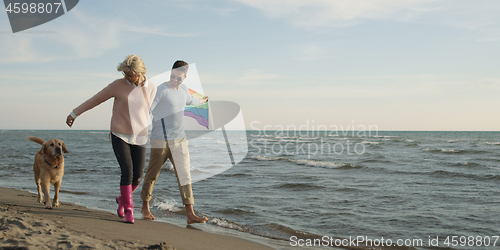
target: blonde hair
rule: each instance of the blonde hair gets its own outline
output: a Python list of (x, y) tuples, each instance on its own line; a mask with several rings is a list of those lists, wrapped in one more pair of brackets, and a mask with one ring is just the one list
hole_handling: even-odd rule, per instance
[(146, 73), (146, 68), (141, 58), (136, 55), (132, 54), (127, 56), (125, 60), (118, 65), (117, 70), (126, 72), (127, 71), (131, 71), (136, 74), (139, 75), (145, 75)]

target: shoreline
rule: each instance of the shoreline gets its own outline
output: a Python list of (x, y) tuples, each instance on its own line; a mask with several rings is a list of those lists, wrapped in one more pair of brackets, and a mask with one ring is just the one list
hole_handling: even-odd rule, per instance
[[(272, 247), (237, 237), (215, 234), (203, 231), (194, 225), (187, 225), (186, 228), (164, 222), (148, 221), (136, 219), (135, 224), (126, 224), (117, 215), (104, 211), (90, 209), (67, 202), (62, 202), (59, 208), (45, 209), (44, 205), (36, 202), (36, 195), (26, 191), (21, 191), (16, 189), (0, 187), (0, 212), (1, 216), (0, 237), (2, 243), (1, 248), (8, 247), (19, 247), (43, 249), (61, 248), (102, 249), (109, 249), (113, 248), (124, 249), (216, 249), (224, 250), (239, 249), (273, 249)], [(136, 217), (140, 218), (141, 214), (136, 212)]]

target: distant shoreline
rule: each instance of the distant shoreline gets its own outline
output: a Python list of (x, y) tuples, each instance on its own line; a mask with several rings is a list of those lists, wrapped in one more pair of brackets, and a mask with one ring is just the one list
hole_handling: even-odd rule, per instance
[[(378, 132), (500, 132), (500, 130), (496, 131), (482, 130), (378, 130)], [(0, 131), (89, 131), (108, 132), (110, 129), (0, 129)], [(282, 131), (280, 130), (225, 130), (228, 131), (236, 131), (257, 132), (262, 131), (271, 132)], [(298, 132), (303, 131), (301, 132), (313, 131), (317, 132), (319, 130), (295, 130)], [(188, 131), (208, 131), (206, 130), (185, 130)], [(337, 130), (326, 130), (326, 132), (333, 132)], [(359, 132), (363, 130), (354, 130), (354, 133)], [(353, 130), (349, 130), (347, 131), (352, 132)], [(320, 132), (324, 132), (321, 129)]]

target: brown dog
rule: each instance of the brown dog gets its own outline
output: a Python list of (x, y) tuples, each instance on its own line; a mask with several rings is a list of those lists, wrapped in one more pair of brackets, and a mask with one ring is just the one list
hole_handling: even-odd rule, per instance
[[(43, 146), (35, 156), (33, 167), (35, 180), (37, 186), (38, 196), (37, 200), (40, 204), (42, 201), (42, 189), (43, 191), (44, 201), (47, 209), (59, 206), (59, 191), (64, 173), (64, 161), (63, 152), (68, 153), (65, 143), (58, 139), (51, 139), (47, 141), (37, 137), (30, 136), (29, 140), (40, 144)], [(55, 193), (54, 198), (52, 203), (49, 195), (51, 183), (54, 185)]]

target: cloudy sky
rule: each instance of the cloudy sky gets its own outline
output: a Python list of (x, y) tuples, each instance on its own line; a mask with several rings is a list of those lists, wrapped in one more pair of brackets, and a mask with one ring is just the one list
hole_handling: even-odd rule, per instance
[[(138, 54), (144, 61), (150, 78), (168, 70), (177, 58), (195, 64), (205, 92), (211, 100), (232, 101), (240, 104), (247, 128), (258, 129), (285, 126), (357, 126), (376, 126), (381, 130), (500, 130), (500, 0), (459, 1), (455, 0), (229, 0), (203, 1), (199, 0), (165, 1), (92, 1), (81, 1), (73, 10), (50, 22), (19, 33), (12, 33), (6, 11), (0, 12), (0, 129), (66, 129), (65, 118), (70, 111), (121, 75), (115, 68), (128, 54)], [(73, 129), (109, 129), (112, 100), (78, 117)]]

